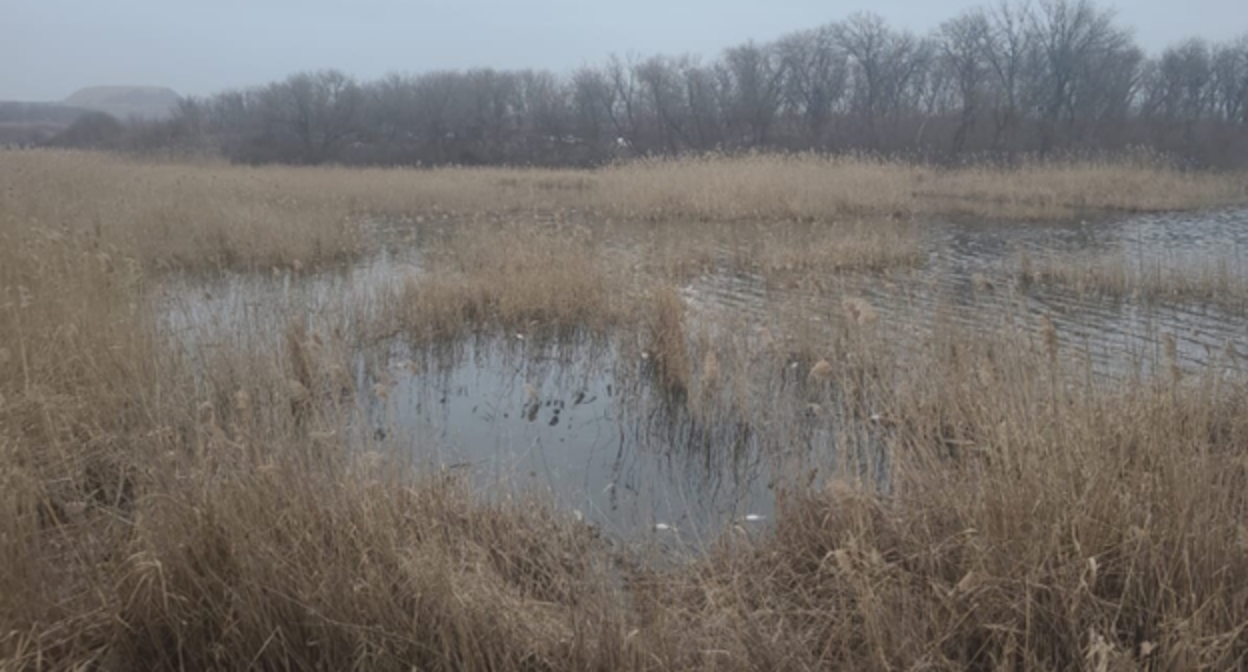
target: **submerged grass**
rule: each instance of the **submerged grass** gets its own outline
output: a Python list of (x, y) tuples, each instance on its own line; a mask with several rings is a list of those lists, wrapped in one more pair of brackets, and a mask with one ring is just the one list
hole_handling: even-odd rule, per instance
[[(101, 251), (85, 208), (100, 192), (62, 198), (49, 191), (5, 196), (0, 264), (0, 657), (3, 669), (409, 669), (570, 670), (593, 669), (1238, 669), (1248, 658), (1248, 389), (1215, 361), (1208, 376), (1177, 373), (1162, 380), (1099, 381), (1054, 325), (971, 332), (939, 319), (918, 350), (904, 354), (876, 323), (870, 302), (850, 296), (832, 336), (806, 342), (821, 375), (801, 374), (793, 404), (815, 403), (858, 421), (837, 428), (848, 454), (887, 449), (887, 479), (841, 479), (782, 489), (773, 532), (751, 538), (729, 533), (701, 557), (666, 564), (632, 554), (540, 499), (485, 499), (447, 474), (416, 472), (412, 464), (354, 441), (350, 337), (332, 314), (299, 314), (278, 340), (239, 337), (190, 356), (177, 347), (152, 305), (160, 260), (210, 258), (223, 248), (179, 239), (159, 248), (138, 242), (160, 218), (138, 204), (100, 209), (100, 227), (120, 252)], [(449, 338), (481, 329), (592, 325), (645, 342), (672, 387), (738, 391), (739, 358), (774, 355), (704, 347), (693, 357), (684, 301), (666, 277), (635, 285), (589, 229), (515, 227), (487, 222), (450, 230), (430, 247), (428, 274), (391, 299), (398, 325), (421, 338)], [(201, 167), (237, 186), (266, 171)], [(70, 170), (69, 156), (31, 155), (48, 171)], [(239, 242), (285, 231), (281, 224), (240, 235)], [(72, 186), (72, 171), (46, 180)]]

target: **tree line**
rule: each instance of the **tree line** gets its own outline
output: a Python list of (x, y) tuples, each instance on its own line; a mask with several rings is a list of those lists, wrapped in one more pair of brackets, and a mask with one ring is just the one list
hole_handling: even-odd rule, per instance
[(137, 149), (181, 148), (217, 152), (237, 162), (314, 164), (595, 166), (623, 157), (760, 150), (878, 153), (949, 163), (1070, 152), (1115, 152), (1144, 147), (1205, 167), (1248, 166), (1248, 36), (1222, 44), (1191, 38), (1150, 57), (1112, 13), (1088, 0), (1005, 0), (955, 16), (924, 36), (893, 27), (877, 14), (863, 13), (766, 43), (746, 42), (706, 62), (694, 56), (611, 57), (601, 64), (560, 75), (548, 71), (479, 69), (392, 75), (364, 82), (335, 70), (299, 73), (266, 86), (183, 100), (172, 119), (130, 131), (126, 143)]

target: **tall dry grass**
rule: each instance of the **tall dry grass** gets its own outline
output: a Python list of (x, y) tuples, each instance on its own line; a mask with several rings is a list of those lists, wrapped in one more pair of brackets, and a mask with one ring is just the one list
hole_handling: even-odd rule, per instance
[(1018, 282), (1024, 285), (1037, 285), (1063, 288), (1083, 295), (1102, 296), (1114, 299), (1139, 299), (1155, 302), (1195, 302), (1218, 305), (1228, 308), (1241, 308), (1248, 302), (1248, 291), (1240, 259), (1218, 254), (1200, 257), (1146, 260), (1131, 260), (1121, 252), (1094, 257), (1059, 258), (1051, 255), (1035, 258), (1021, 253), (1016, 261)]
[(689, 340), (685, 302), (674, 287), (667, 285), (655, 289), (651, 298), (652, 306), (649, 328), (647, 358), (651, 360), (660, 389), (669, 395), (680, 397), (686, 395), (689, 390), (692, 371), (688, 344)]
[(607, 227), (556, 221), (517, 220), (488, 218), (429, 226), (421, 244), (421, 269), (410, 276), (384, 310), (382, 331), (402, 334), (415, 343), (447, 342), (470, 334), (568, 334), (579, 331), (603, 336), (623, 323), (647, 318), (656, 308), (675, 304), (651, 298), (678, 285), (727, 268), (785, 284), (804, 279), (826, 285), (831, 275), (843, 273), (880, 273), (917, 266), (922, 261), (917, 238), (898, 225), (814, 225), (794, 223), (753, 224), (729, 223), (669, 227), (629, 222)]
[(360, 235), (360, 219), (349, 194), (334, 189), (292, 188), (290, 178), (261, 169), (235, 168), (217, 164), (149, 163), (110, 155), (76, 152), (0, 152), (0, 212), (4, 212), (6, 233), (37, 227), (90, 240), (103, 253), (138, 261), (146, 267), (189, 269), (258, 269), (311, 267), (356, 257), (368, 242)]
[(1212, 174), (1178, 170), (1164, 163), (1146, 157), (1116, 161), (1081, 161), (1031, 162), (1009, 171), (983, 166), (940, 171), (930, 182), (916, 186), (916, 200), (945, 204), (929, 206), (936, 212), (992, 217), (1026, 219), (1061, 218), (1079, 214), (1110, 211), (1129, 212), (1165, 211), (1212, 207), (1242, 203), (1245, 197), (1243, 177), (1235, 174)]
[(506, 223), (462, 223), (447, 229), (424, 247), (422, 272), (407, 279), (388, 311), (387, 319), (399, 333), (416, 343), (446, 341), (481, 332), (533, 335), (565, 334), (583, 330), (601, 335), (628, 315), (630, 277), (615, 264), (609, 264), (600, 245), (588, 229), (576, 226), (547, 227)]
[[(101, 229), (113, 231), (116, 253), (102, 248), (78, 205), (58, 219), (55, 190), (4, 198), (0, 270), (0, 666), (6, 669), (717, 669), (1238, 669), (1248, 654), (1248, 470), (1248, 391), (1216, 361), (1208, 375), (1099, 383), (1064, 334), (1050, 324), (970, 333), (939, 319), (919, 350), (905, 354), (870, 319), (866, 302), (846, 301), (844, 322), (828, 341), (809, 343), (826, 370), (798, 384), (798, 397), (761, 400), (768, 404), (816, 402), (858, 422), (835, 428), (848, 456), (887, 449), (887, 480), (858, 482), (845, 473), (827, 483), (782, 488), (774, 532), (751, 538), (730, 534), (688, 563), (652, 562), (623, 550), (537, 498), (487, 501), (445, 474), (419, 473), (397, 457), (348, 440), (354, 424), (350, 334), (336, 335), (334, 316), (292, 314), (284, 339), (250, 339), (246, 333), (192, 357), (181, 350), (155, 312), (150, 290), (163, 279), (143, 247), (123, 244), (149, 224), (123, 218), (140, 206), (101, 209)], [(535, 249), (505, 227), (461, 238), (453, 230), (429, 262), (449, 277), (492, 277), (491, 290), (444, 304), (480, 306), (484, 322), (455, 313), (430, 333), (460, 333), (458, 325), (578, 321), (591, 304), (626, 300), (614, 279), (568, 260), (597, 254), (593, 237), (556, 236)], [(682, 299), (670, 288), (649, 296), (647, 318), (611, 323), (614, 333), (653, 344), (687, 381), (693, 375)], [(500, 299), (494, 289), (536, 270), (567, 280)], [(702, 359), (699, 376), (747, 370), (724, 350)]]
[[(896, 447), (890, 490), (876, 495), (841, 487), (798, 501), (779, 521), (775, 543), (739, 574), (765, 577), (755, 591), (763, 629), (793, 635), (792, 648), (815, 650), (836, 666), (883, 669), (918, 665), (956, 669), (1236, 669), (1248, 653), (1243, 610), (1245, 570), (1242, 487), (1248, 389), (1221, 381), (1219, 364), (1207, 377), (1112, 386), (1094, 385), (1076, 349), (1043, 326), (978, 336), (947, 327), (937, 333), (918, 368), (907, 375), (887, 366), (889, 346), (865, 344), (854, 350), (876, 366), (873, 409)], [(793, 627), (792, 614), (806, 614), (803, 627)]]
[(413, 473), (410, 465), (348, 451), (342, 434), (352, 423), (335, 407), (352, 383), (339, 369), (348, 358), (319, 325), (293, 321), (280, 348), (243, 337), (193, 362), (172, 343), (147, 303), (141, 265), (115, 266), (99, 258), (92, 240), (28, 230), (0, 252), (0, 422), (0, 667), (7, 669), (223, 669), (287, 667), (349, 669), (569, 669), (637, 667), (643, 656), (627, 638), (625, 605), (602, 545), (589, 531), (540, 502), (487, 504), (452, 479)]
[[(589, 222), (612, 220), (683, 221), (850, 221), (968, 215), (1004, 219), (1050, 219), (1102, 211), (1153, 211), (1211, 207), (1248, 200), (1248, 182), (1240, 175), (1180, 171), (1161, 163), (1140, 160), (1033, 162), (1016, 169), (972, 168), (942, 170), (871, 158), (767, 155), (630, 162), (593, 171), (475, 168), (450, 168), (431, 170), (262, 167), (144, 162), (110, 155), (73, 152), (2, 152), (0, 158), (5, 212), (20, 222), (55, 222), (58, 227), (95, 234), (103, 243), (150, 264), (235, 266), (313, 265), (353, 255), (369, 242), (360, 238), (359, 224), (375, 217), (411, 217), (425, 221), (493, 215), (524, 216), (556, 214)], [(32, 194), (51, 191), (56, 198), (31, 198)]]
[(604, 170), (599, 177), (606, 214), (647, 218), (840, 220), (867, 217), (908, 218), (918, 216), (963, 215), (1007, 219), (1044, 219), (1069, 217), (1080, 212), (1173, 210), (1243, 201), (1248, 193), (1240, 176), (1181, 172), (1162, 164), (1143, 161), (1101, 162), (1090, 161), (1034, 162), (1013, 170), (979, 167), (942, 170), (871, 158), (830, 158), (808, 155), (779, 157), (764, 155), (739, 158), (718, 157), (631, 163)]

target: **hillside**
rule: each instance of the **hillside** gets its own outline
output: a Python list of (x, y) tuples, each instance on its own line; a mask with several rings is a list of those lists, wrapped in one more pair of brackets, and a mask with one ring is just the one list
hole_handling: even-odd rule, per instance
[(105, 112), (121, 120), (134, 116), (155, 119), (168, 117), (180, 98), (177, 93), (166, 87), (120, 86), (97, 86), (80, 89), (68, 97), (63, 103), (68, 106), (89, 110)]

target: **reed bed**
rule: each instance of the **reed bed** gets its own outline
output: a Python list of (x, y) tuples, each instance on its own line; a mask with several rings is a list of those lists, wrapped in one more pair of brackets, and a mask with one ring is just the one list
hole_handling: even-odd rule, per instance
[(1137, 299), (1152, 302), (1182, 303), (1186, 302), (1220, 306), (1229, 309), (1242, 309), (1248, 300), (1248, 290), (1241, 260), (1219, 254), (1191, 259), (1176, 258), (1149, 260), (1131, 260), (1123, 253), (1111, 254), (1095, 257), (1077, 256), (1070, 259), (1048, 255), (1037, 258), (1024, 254), (1019, 255), (1016, 265), (1018, 282), (1025, 286), (1034, 285), (1063, 288), (1084, 296), (1100, 296), (1116, 300)]
[(287, 184), (262, 170), (234, 169), (218, 165), (142, 163), (104, 154), (44, 152), (4, 152), (0, 154), (0, 210), (6, 218), (5, 234), (39, 228), (89, 240), (99, 251), (116, 258), (134, 260), (146, 267), (165, 269), (247, 269), (267, 271), (274, 267), (303, 269), (356, 257), (366, 245), (348, 195), (331, 191), (287, 190)]
[[(261, 192), (277, 194), (308, 176), (397, 179), (397, 172), (124, 165), (115, 171), (159, 185), (104, 193), (98, 172), (116, 159), (34, 153), (0, 163), (47, 173), (20, 177), (35, 195), (6, 184), (0, 223), (0, 669), (404, 669), (458, 670), (705, 669), (1239, 669), (1248, 657), (1248, 390), (1230, 361), (1211, 361), (1208, 372), (1106, 381), (1093, 377), (1072, 338), (1048, 321), (970, 332), (940, 318), (904, 358), (862, 297), (846, 297), (827, 330), (806, 335), (804, 360), (790, 364), (786, 350), (719, 348), (684, 316), (687, 306), (665, 276), (635, 283), (591, 230), (509, 228), (486, 218), (432, 245), (430, 277), (389, 298), (405, 329), (428, 338), (452, 338), (479, 328), (589, 326), (647, 346), (673, 390), (740, 395), (735, 375), (757, 360), (775, 368), (799, 367), (792, 397), (753, 400), (763, 404), (814, 404), (853, 421), (838, 428), (845, 447), (888, 451), (885, 478), (858, 478), (853, 468), (780, 487), (775, 527), (761, 535), (726, 534), (698, 557), (659, 560), (605, 537), (539, 496), (486, 498), (450, 474), (417, 470), (397, 445), (361, 440), (351, 365), (357, 343), (341, 306), (316, 313), (292, 310), (281, 338), (252, 338), (243, 319), (237, 335), (191, 356), (176, 346), (151, 299), (165, 264), (222, 254), (211, 238), (142, 243), (162, 214), (116, 195), (199, 189), (215, 174), (243, 201), (249, 180), (272, 176)], [(257, 267), (276, 262), (244, 226), (235, 240)], [(321, 220), (328, 232), (369, 207), (362, 199)], [(456, 171), (403, 174), (438, 180)], [(308, 226), (295, 205), (287, 223)], [(228, 226), (229, 217), (191, 226)]]
[(584, 227), (547, 227), (519, 224), (463, 224), (444, 230), (439, 238), (426, 244), (422, 272), (406, 279), (385, 319), (410, 340), (418, 343), (443, 342), (482, 332), (516, 334), (521, 337), (584, 331), (602, 335), (629, 314), (629, 277), (615, 264), (610, 264), (595, 237)]
[(932, 206), (937, 212), (1009, 219), (1052, 219), (1107, 212), (1151, 212), (1213, 207), (1244, 202), (1243, 179), (1231, 173), (1215, 175), (1194, 171), (1181, 171), (1155, 159), (1145, 157), (1118, 161), (1030, 161), (1015, 169), (1006, 171), (988, 167), (972, 167), (942, 171), (926, 184), (916, 187), (915, 199), (945, 202), (943, 208)]
[(47, 222), (67, 233), (91, 235), (108, 250), (157, 266), (246, 268), (309, 267), (356, 256), (371, 245), (359, 227), (381, 217), (427, 222), (488, 216), (555, 216), (587, 223), (617, 220), (668, 222), (792, 221), (839, 222), (902, 220), (964, 215), (1000, 219), (1061, 219), (1091, 212), (1178, 210), (1241, 203), (1248, 199), (1248, 183), (1240, 175), (1181, 171), (1157, 161), (1125, 160), (1117, 162), (1033, 162), (1011, 170), (980, 168), (938, 169), (870, 158), (767, 155), (628, 162), (594, 171), (483, 168), (385, 169), (242, 167), (211, 163), (156, 163), (102, 154), (45, 151), (0, 153), (3, 212), (18, 223)]

